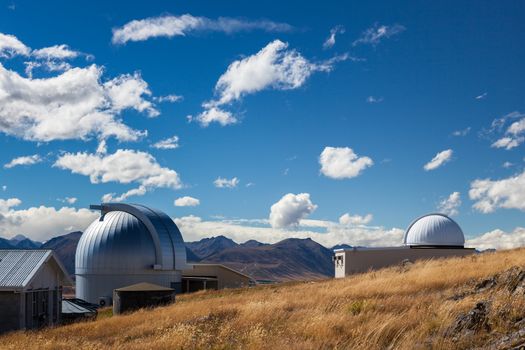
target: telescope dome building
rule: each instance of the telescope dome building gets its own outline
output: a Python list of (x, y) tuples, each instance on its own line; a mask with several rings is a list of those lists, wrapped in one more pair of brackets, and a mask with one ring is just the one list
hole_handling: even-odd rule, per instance
[(181, 285), (182, 271), (187, 268), (185, 246), (181, 233), (171, 218), (162, 212), (139, 204), (109, 203), (90, 207), (101, 211), (101, 216), (92, 223), (84, 232), (78, 244), (75, 257), (76, 297), (96, 304), (109, 305), (114, 289), (145, 282), (179, 290)]
[(465, 238), (461, 227), (452, 219), (445, 214), (434, 213), (421, 216), (412, 222), (404, 232), (402, 246), (374, 248), (365, 248), (359, 247), (340, 249), (336, 249), (333, 256), (336, 278), (341, 278), (349, 275), (399, 264), (409, 261), (450, 257), (465, 256), (475, 253), (475, 248), (464, 248)]

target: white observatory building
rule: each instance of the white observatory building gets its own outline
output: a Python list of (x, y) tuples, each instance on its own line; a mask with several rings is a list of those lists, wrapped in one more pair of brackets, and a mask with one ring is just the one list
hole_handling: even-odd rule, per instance
[(412, 261), (426, 259), (469, 255), (475, 252), (475, 248), (464, 248), (465, 240), (463, 232), (458, 224), (452, 219), (446, 215), (438, 213), (434, 213), (419, 217), (410, 224), (405, 232), (403, 239), (403, 246), (379, 248), (358, 248), (338, 249), (334, 250), (335, 278), (341, 278), (352, 274), (399, 264), (406, 260)]
[(101, 211), (101, 216), (88, 227), (83, 234), (77, 246), (75, 261), (76, 287), (76, 297), (92, 303), (103, 305), (110, 305), (114, 289), (144, 282), (175, 289), (180, 292), (181, 286), (182, 270), (192, 266), (187, 266), (185, 245), (181, 234), (177, 227), (170, 217), (160, 211), (136, 204), (109, 203), (89, 207)]

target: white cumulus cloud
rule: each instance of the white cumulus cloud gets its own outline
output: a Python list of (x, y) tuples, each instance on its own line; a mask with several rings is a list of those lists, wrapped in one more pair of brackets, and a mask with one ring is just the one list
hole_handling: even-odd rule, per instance
[(45, 59), (47, 60), (58, 59), (62, 60), (75, 58), (79, 56), (81, 52), (71, 50), (67, 45), (63, 44), (61, 45), (56, 45), (35, 50), (31, 51), (31, 55), (39, 59)]
[(461, 205), (461, 199), (460, 192), (453, 192), (445, 199), (444, 199), (439, 203), (438, 208), (439, 211), (450, 216), (454, 216), (458, 214), (459, 213), (458, 209)]
[(336, 62), (350, 59), (348, 55), (337, 56), (329, 60), (318, 63), (312, 63), (295, 50), (288, 48), (288, 44), (279, 40), (275, 40), (264, 47), (258, 53), (236, 61), (230, 64), (225, 73), (221, 75), (215, 87), (216, 99), (203, 103), (204, 111), (196, 117), (189, 116), (190, 121), (194, 120), (207, 127), (211, 122), (218, 122), (222, 125), (234, 124), (237, 120), (231, 113), (218, 108), (241, 99), (246, 95), (255, 93), (266, 89), (287, 90), (297, 89), (302, 86), (313, 73), (318, 71), (327, 72), (331, 71)]
[(373, 218), (373, 214), (368, 214), (364, 216), (358, 215), (352, 215), (348, 213), (344, 213), (339, 219), (339, 223), (342, 225), (352, 225), (356, 226), (361, 225), (365, 225), (371, 222)]
[(189, 121), (195, 121), (199, 123), (202, 127), (208, 127), (212, 123), (217, 123), (224, 126), (237, 123), (238, 119), (230, 112), (224, 110), (217, 107), (212, 107), (205, 110), (196, 116), (194, 117), (190, 115), (188, 118)]
[(236, 188), (240, 181), (237, 177), (234, 177), (230, 179), (218, 177), (214, 182), (215, 187), (220, 188)]
[(0, 58), (10, 58), (19, 55), (28, 56), (32, 50), (19, 40), (19, 39), (12, 35), (0, 33)]
[(56, 72), (65, 71), (71, 68), (71, 64), (66, 61), (72, 60), (80, 56), (84, 56), (86, 60), (91, 60), (94, 56), (81, 53), (81, 52), (70, 49), (68, 45), (61, 44), (34, 50), (30, 53), (29, 60), (25, 62), (26, 67), (25, 72), (31, 79), (33, 74), (33, 69), (41, 67), (50, 72)]
[[(500, 134), (499, 138), (491, 144), (491, 147), (496, 148), (505, 148), (506, 150), (510, 150), (521, 145), (525, 140), (525, 114), (515, 111), (500, 118), (493, 120), (490, 129), (486, 130), (481, 134), (485, 136), (493, 134)], [(513, 121), (508, 125), (509, 121)], [(519, 119), (516, 121), (513, 120)]]
[(257, 20), (253, 21), (233, 18), (223, 17), (216, 19), (211, 19), (204, 17), (198, 17), (187, 14), (178, 16), (170, 15), (155, 17), (151, 17), (140, 20), (133, 20), (120, 27), (113, 29), (112, 43), (117, 44), (124, 44), (129, 41), (143, 41), (157, 37), (164, 37), (185, 36), (194, 32), (211, 31), (229, 33), (244, 31), (260, 30), (270, 32), (286, 32), (294, 29), (289, 24), (283, 23), (279, 23), (267, 20)]
[(319, 162), (321, 166), (321, 173), (326, 176), (331, 178), (338, 179), (352, 178), (360, 175), (362, 171), (374, 164), (371, 158), (364, 156), (358, 156), (351, 148), (345, 147), (325, 147), (319, 158)]
[(200, 200), (196, 198), (189, 196), (186, 196), (178, 198), (174, 201), (174, 205), (178, 207), (192, 207), (200, 205)]
[(525, 137), (521, 136), (517, 137), (510, 137), (506, 136), (501, 138), (494, 142), (491, 146), (494, 148), (504, 148), (507, 150), (513, 149), (513, 148), (517, 147), (525, 141)]
[(307, 78), (315, 71), (330, 71), (333, 66), (326, 64), (316, 64), (309, 61), (296, 51), (292, 49), (288, 49), (288, 44), (279, 40), (275, 40), (255, 54), (234, 62), (230, 64), (227, 70), (219, 79), (215, 88), (219, 96), (218, 104), (221, 105), (240, 99), (243, 95), (254, 93), (270, 87), (276, 89), (284, 90), (297, 88), (303, 85)]
[(144, 99), (143, 96), (147, 96), (151, 95), (148, 85), (137, 72), (132, 75), (128, 74), (121, 75), (107, 82), (104, 85), (105, 90), (112, 104), (112, 108), (116, 111), (119, 112), (125, 109), (131, 108), (141, 112), (147, 112), (148, 116), (155, 117), (161, 114), (156, 110), (151, 102)]
[(23, 156), (12, 159), (10, 162), (5, 164), (4, 168), (8, 169), (12, 168), (16, 166), (27, 165), (31, 165), (39, 163), (43, 161), (43, 159), (37, 154), (33, 154), (35, 155), (27, 156)]
[(511, 177), (499, 180), (483, 179), (477, 179), (472, 182), (470, 186), (469, 195), (470, 199), (475, 200), (473, 207), (477, 210), (483, 213), (489, 213), (493, 212), (498, 208), (517, 209), (525, 212), (525, 170), (521, 173)]
[(437, 155), (432, 158), (432, 160), (424, 165), (424, 170), (429, 171), (434, 170), (438, 168), (451, 160), (453, 154), (453, 150), (452, 149), (448, 149), (435, 154)]
[(479, 250), (492, 249), (511, 249), (525, 246), (525, 228), (521, 227), (517, 227), (511, 232), (506, 232), (502, 230), (498, 229), (493, 230), (485, 233), (473, 238), (466, 241), (466, 246), (475, 248)]
[(151, 117), (159, 113), (143, 97), (150, 94), (146, 84), (138, 74), (132, 75), (123, 75), (103, 83), (101, 81), (103, 69), (95, 65), (91, 65), (85, 68), (73, 68), (53, 77), (38, 79), (24, 78), (16, 72), (7, 69), (0, 63), (0, 132), (33, 141), (45, 141), (76, 139), (88, 139), (92, 137), (105, 138), (112, 136), (121, 141), (135, 141), (146, 133), (134, 130), (123, 123), (119, 116), (121, 110), (130, 108), (147, 112)]
[(22, 202), (20, 199), (16, 198), (10, 198), (8, 199), (0, 199), (0, 213), (4, 213), (13, 207), (19, 206)]
[(114, 154), (92, 154), (80, 152), (78, 153), (66, 153), (60, 156), (53, 166), (57, 167), (61, 169), (69, 170), (73, 173), (89, 176), (91, 183), (100, 183), (115, 182), (123, 184), (134, 183), (138, 183), (140, 187), (132, 189), (118, 197), (114, 197), (114, 193), (108, 194), (104, 197), (104, 201), (122, 201), (133, 195), (144, 195), (148, 190), (161, 187), (166, 188), (178, 189), (183, 187), (177, 172), (171, 169), (160, 166), (154, 157), (146, 152), (122, 149), (118, 149)]
[(9, 238), (18, 234), (22, 234), (33, 240), (40, 241), (45, 241), (53, 237), (75, 231), (84, 231), (92, 221), (99, 217), (99, 214), (87, 209), (77, 209), (69, 207), (58, 208), (41, 206), (18, 210), (14, 209), (21, 204), (21, 200), (14, 198), (8, 199), (0, 199), (0, 236)]
[(293, 194), (292, 192), (285, 195), (277, 202), (272, 205), (270, 210), (269, 221), (273, 228), (281, 228), (293, 226), (297, 226), (302, 218), (303, 219), (317, 209), (317, 205), (314, 205), (310, 199), (310, 194), (306, 193)]

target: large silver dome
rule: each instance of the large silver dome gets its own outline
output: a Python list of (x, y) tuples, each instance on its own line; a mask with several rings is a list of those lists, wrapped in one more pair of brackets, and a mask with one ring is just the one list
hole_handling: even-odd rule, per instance
[(175, 288), (180, 284), (181, 272), (186, 266), (186, 251), (182, 236), (172, 219), (163, 212), (137, 204), (105, 203), (99, 206), (91, 206), (92, 209), (98, 209), (102, 212), (100, 218), (94, 221), (83, 233), (76, 250), (75, 269), (77, 284), (76, 292), (77, 297), (88, 301), (98, 303), (101, 298), (110, 298), (114, 289), (141, 282), (147, 282)]
[(135, 273), (142, 270), (151, 270), (156, 262), (155, 246), (152, 238), (144, 224), (131, 214), (121, 211), (113, 211), (102, 216), (91, 224), (84, 232), (77, 247), (76, 262), (76, 273), (95, 272)]
[(443, 214), (435, 213), (437, 214), (428, 214), (420, 217), (410, 224), (404, 235), (403, 244), (410, 246), (439, 246), (462, 247), (464, 246), (465, 240), (463, 232), (458, 224), (451, 218)]

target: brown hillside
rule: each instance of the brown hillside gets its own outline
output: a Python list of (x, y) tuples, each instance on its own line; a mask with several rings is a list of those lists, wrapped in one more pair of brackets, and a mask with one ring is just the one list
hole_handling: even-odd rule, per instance
[(102, 318), (97, 321), (26, 333), (18, 332), (0, 337), (0, 347), (11, 349), (37, 348), (41, 349), (100, 348), (139, 349), (151, 348), (166, 349), (331, 349), (425, 349), (432, 348), (441, 349), (482, 347), (495, 348), (508, 348), (525, 342), (525, 248), (462, 258), (429, 261), (372, 272), (344, 279), (260, 287), (249, 289), (199, 293), (178, 297), (177, 304), (153, 310), (143, 310), (129, 315)]

